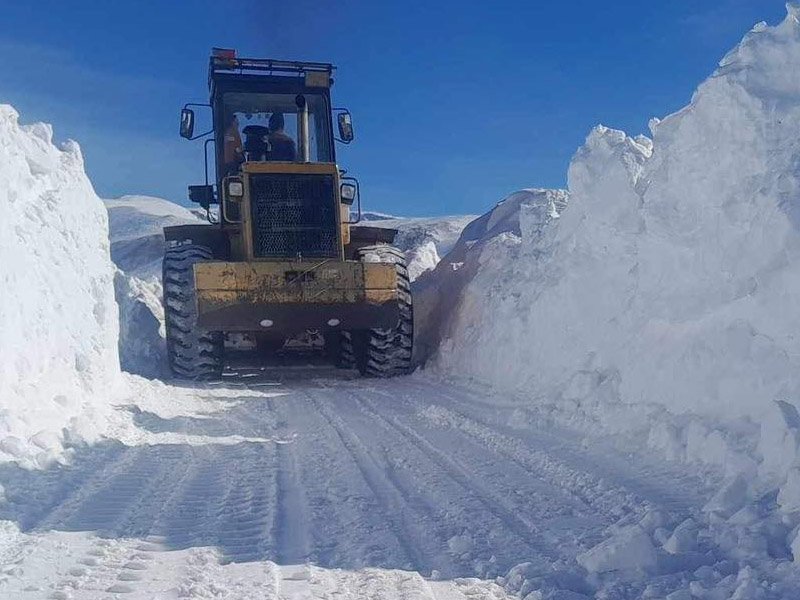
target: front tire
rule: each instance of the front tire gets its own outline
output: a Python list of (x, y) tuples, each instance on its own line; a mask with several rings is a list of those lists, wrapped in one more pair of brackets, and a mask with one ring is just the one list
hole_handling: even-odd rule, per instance
[(374, 262), (394, 264), (397, 275), (397, 299), (399, 311), (398, 322), (394, 327), (386, 329), (377, 328), (345, 334), (343, 360), (348, 361), (352, 360), (362, 375), (369, 377), (385, 378), (408, 374), (412, 371), (413, 329), (413, 304), (410, 281), (404, 253), (395, 247), (384, 245), (362, 247), (357, 254), (361, 262)]
[(212, 251), (207, 247), (193, 244), (187, 244), (166, 249), (163, 261), (163, 302), (164, 306), (167, 352), (170, 369), (179, 378), (194, 380), (220, 379), (222, 377), (224, 340), (221, 332), (213, 332), (205, 331), (197, 325), (197, 310), (193, 271), (193, 265), (198, 262), (214, 259)]

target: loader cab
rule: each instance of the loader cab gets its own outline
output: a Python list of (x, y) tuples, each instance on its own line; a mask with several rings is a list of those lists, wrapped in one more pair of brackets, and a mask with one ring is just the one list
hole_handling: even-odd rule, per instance
[[(331, 64), (238, 58), (234, 51), (214, 49), (209, 64), (209, 82), (212, 129), (207, 134), (206, 149), (212, 144), (216, 177), (213, 186), (208, 180), (208, 159), (206, 165), (206, 186), (190, 186), (190, 198), (206, 207), (213, 202), (220, 203), (219, 222), (230, 245), (230, 258), (237, 260), (343, 259), (350, 240), (351, 206), (355, 203), (360, 213), (357, 185), (347, 181), (336, 165), (335, 142), (349, 143), (353, 138), (349, 111), (332, 108), (330, 93), (334, 68)], [(187, 104), (182, 114), (181, 135), (193, 140), (194, 114)], [(336, 112), (339, 136), (334, 135), (333, 118)]]
[(324, 63), (307, 63), (238, 58), (233, 50), (213, 49), (209, 64), (209, 86), (214, 135), (216, 178), (218, 189), (222, 190), (223, 178), (244, 170), (245, 163), (283, 162), (336, 164), (330, 91), (334, 66)]

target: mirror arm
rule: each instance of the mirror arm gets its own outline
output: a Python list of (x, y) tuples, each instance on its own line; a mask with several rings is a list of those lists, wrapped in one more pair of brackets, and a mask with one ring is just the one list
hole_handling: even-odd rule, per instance
[(212, 137), (207, 139), (204, 143), (204, 161), (205, 181), (205, 185), (209, 185), (208, 160), (207, 152), (209, 143), (215, 143), (215, 138)]
[(193, 141), (201, 138), (214, 133), (214, 129), (205, 132), (201, 134), (199, 134), (190, 138), (188, 138), (189, 141)]

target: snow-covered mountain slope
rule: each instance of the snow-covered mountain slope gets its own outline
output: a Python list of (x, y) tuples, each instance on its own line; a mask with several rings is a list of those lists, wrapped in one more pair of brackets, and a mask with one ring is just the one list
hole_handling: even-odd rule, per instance
[[(559, 215), (545, 210), (530, 220), (520, 215), (520, 233), (482, 237), (464, 263), (478, 266), (466, 276), (461, 296), (435, 361), (440, 372), (480, 380), (514, 393), (518, 402), (546, 421), (553, 419), (618, 438), (631, 449), (646, 444), (674, 460), (710, 464), (730, 478), (705, 509), (704, 525), (711, 536), (717, 524), (737, 527), (739, 548), (760, 539), (741, 553), (752, 564), (765, 564), (790, 550), (800, 560), (799, 508), (800, 368), (800, 208), (800, 9), (790, 5), (786, 20), (777, 26), (757, 25), (698, 89), (688, 107), (652, 125), (653, 140), (597, 126), (574, 158), (569, 169), (569, 206)], [(460, 257), (441, 263), (430, 285), (436, 288)], [(760, 597), (753, 587), (735, 597)], [(633, 543), (623, 535), (614, 544)], [(598, 564), (586, 555), (586, 568)]]
[(109, 256), (107, 216), (84, 171), (82, 158), (78, 145), (70, 141), (60, 149), (53, 146), (51, 126), (40, 123), (22, 126), (13, 107), (0, 104), (0, 257), (0, 279), (4, 288), (0, 314), (0, 461), (15, 459), (31, 464), (43, 465), (60, 456), (64, 438), (93, 440), (99, 435), (119, 374), (117, 351), (118, 320), (112, 285), (114, 268)]
[(105, 204), (108, 209), (112, 258), (119, 268), (128, 274), (136, 276), (141, 279), (160, 278), (161, 264), (164, 246), (163, 227), (191, 223), (202, 223), (202, 220), (188, 209), (169, 201), (154, 197), (129, 195), (112, 200), (105, 200)]

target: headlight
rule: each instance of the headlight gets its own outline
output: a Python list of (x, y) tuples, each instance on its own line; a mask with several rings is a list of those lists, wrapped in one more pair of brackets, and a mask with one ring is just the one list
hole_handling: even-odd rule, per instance
[(236, 180), (232, 180), (228, 182), (228, 197), (243, 197), (243, 182)]
[(356, 197), (356, 186), (348, 183), (341, 184), (341, 202), (347, 205), (352, 205)]

